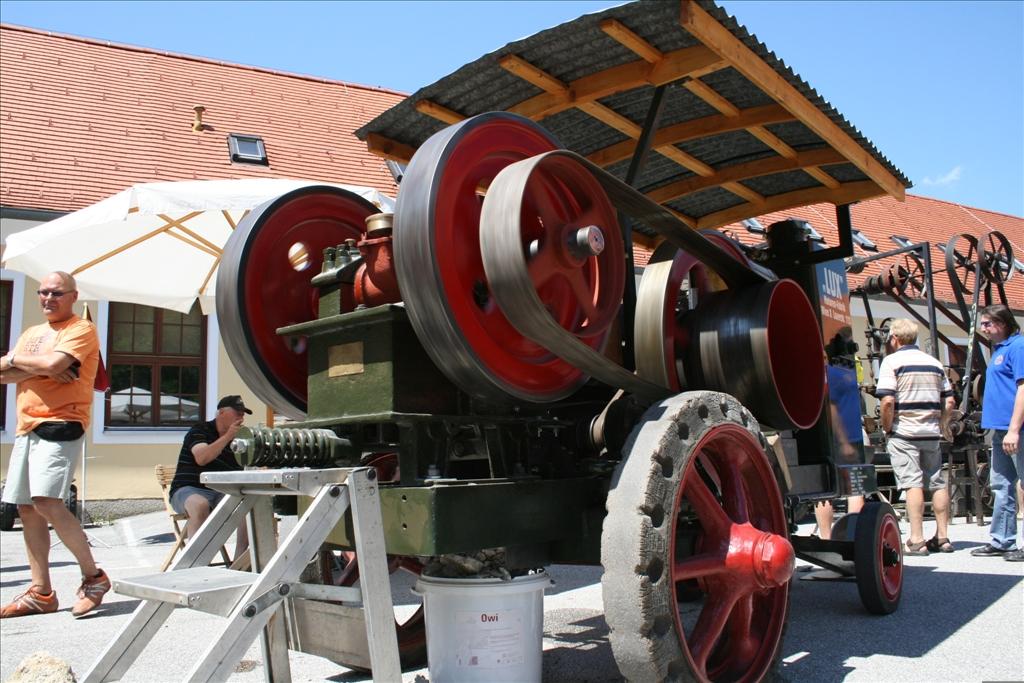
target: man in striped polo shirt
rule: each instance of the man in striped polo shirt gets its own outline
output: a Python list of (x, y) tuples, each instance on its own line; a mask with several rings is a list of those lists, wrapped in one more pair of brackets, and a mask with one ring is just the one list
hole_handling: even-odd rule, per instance
[[(917, 348), (918, 328), (914, 320), (896, 319), (890, 324), (888, 341), (891, 352), (884, 358), (880, 367), (876, 394), (881, 401), (881, 425), (887, 436), (887, 451), (900, 489), (906, 491), (906, 504), (911, 530), (904, 553), (910, 555), (928, 555), (930, 551), (951, 553), (954, 549), (947, 536), (949, 502), (939, 442), (943, 427), (954, 406), (952, 389), (940, 362)], [(923, 532), (924, 495), (925, 488), (931, 491), (932, 508), (936, 521), (936, 534), (926, 542)]]

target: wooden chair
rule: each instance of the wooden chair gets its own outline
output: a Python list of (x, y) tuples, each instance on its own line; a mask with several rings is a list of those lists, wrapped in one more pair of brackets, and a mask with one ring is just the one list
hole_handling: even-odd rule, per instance
[[(166, 571), (179, 551), (183, 548), (185, 543), (184, 524), (188, 519), (188, 515), (176, 512), (173, 508), (170, 501), (170, 487), (173, 480), (176, 467), (157, 464), (155, 468), (156, 477), (160, 487), (166, 511), (171, 520), (175, 539), (175, 543), (163, 564), (160, 571)], [(220, 550), (224, 566), (229, 566), (231, 562), (226, 546), (222, 546)]]

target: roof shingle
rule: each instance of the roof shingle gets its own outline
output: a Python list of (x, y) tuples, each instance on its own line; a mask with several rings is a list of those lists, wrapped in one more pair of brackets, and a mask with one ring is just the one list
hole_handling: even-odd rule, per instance
[[(267, 177), (310, 179), (369, 186), (393, 195), (397, 187), (381, 158), (371, 155), (351, 132), (404, 98), (403, 94), (388, 90), (109, 43), (0, 24), (0, 180), (0, 204), (9, 207), (61, 211), (77, 210), (138, 182), (177, 180)], [(270, 166), (231, 163), (226, 139), (229, 133), (256, 134), (264, 139)], [(195, 105), (205, 106), (203, 132), (192, 132)]]

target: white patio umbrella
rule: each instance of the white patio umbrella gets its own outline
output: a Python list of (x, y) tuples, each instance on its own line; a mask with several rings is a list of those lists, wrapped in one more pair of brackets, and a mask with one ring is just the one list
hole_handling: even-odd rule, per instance
[(31, 229), (7, 236), (3, 266), (38, 279), (52, 271), (66, 271), (75, 276), (81, 298), (143, 304), (187, 313), (198, 297), (204, 314), (214, 311), (216, 274), (222, 248), (235, 226), (251, 208), (292, 190), (311, 185), (331, 185), (357, 194), (386, 211), (393, 211), (394, 200), (372, 188), (292, 179), (238, 179), (224, 180), (165, 182), (138, 184), (93, 205)]

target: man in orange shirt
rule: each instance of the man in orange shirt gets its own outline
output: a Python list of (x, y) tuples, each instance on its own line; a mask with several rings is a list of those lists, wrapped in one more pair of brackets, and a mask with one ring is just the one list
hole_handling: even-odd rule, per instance
[(0, 384), (17, 383), (17, 424), (16, 435), (2, 501), (18, 505), (32, 577), (32, 586), (0, 610), (0, 619), (57, 611), (59, 601), (49, 579), (49, 524), (78, 561), (83, 577), (71, 615), (78, 618), (94, 610), (110, 587), (109, 577), (96, 565), (82, 526), (64, 505), (89, 419), (93, 387), (99, 360), (99, 342), (95, 326), (72, 312), (78, 296), (73, 276), (57, 271), (42, 278), (38, 295), (47, 322), (27, 329), (11, 351), (0, 359)]

